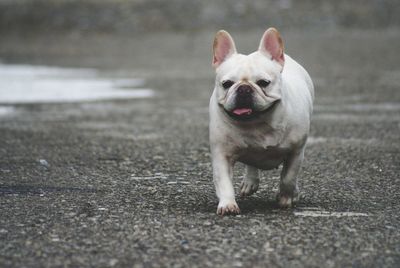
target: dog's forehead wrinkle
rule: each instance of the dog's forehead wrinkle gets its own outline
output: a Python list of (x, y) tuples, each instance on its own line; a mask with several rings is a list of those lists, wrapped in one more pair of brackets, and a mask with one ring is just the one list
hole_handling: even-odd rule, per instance
[[(236, 58), (235, 61), (230, 62), (233, 65), (226, 65), (227, 69), (223, 76), (225, 81), (226, 80), (233, 80), (237, 81), (242, 80), (251, 80), (252, 77), (257, 68), (256, 67), (251, 60), (247, 56), (243, 55), (241, 55), (241, 57)], [(230, 69), (227, 68), (230, 66)]]
[(279, 70), (274, 62), (258, 52), (255, 52), (249, 55), (237, 54), (232, 56), (225, 62), (221, 65), (217, 73), (217, 77), (220, 82), (228, 80), (231, 80), (235, 82), (242, 81), (251, 81), (255, 82), (261, 79), (273, 80), (280, 74), (280, 70)]
[(236, 82), (243, 79), (244, 77), (248, 77), (249, 75), (248, 71), (245, 69), (247, 68), (243, 68), (243, 65), (235, 65), (235, 66), (226, 72), (223, 73), (221, 77), (221, 81), (231, 80), (235, 82)]
[(255, 78), (260, 78), (258, 79), (264, 78), (269, 80), (273, 80), (280, 74), (280, 70), (279, 70), (274, 62), (263, 56), (256, 56), (257, 54), (251, 55), (252, 57), (251, 56), (253, 63), (253, 68), (254, 66), (253, 74)]

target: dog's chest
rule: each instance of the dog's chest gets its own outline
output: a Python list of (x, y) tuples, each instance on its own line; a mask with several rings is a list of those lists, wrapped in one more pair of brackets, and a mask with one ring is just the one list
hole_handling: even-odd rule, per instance
[(261, 169), (267, 170), (277, 168), (282, 163), (289, 153), (290, 149), (282, 144), (282, 133), (279, 131), (273, 131), (268, 134), (264, 133), (260, 133), (254, 132), (252, 134), (244, 136), (241, 144), (244, 145), (238, 147), (236, 151), (237, 159), (241, 162), (255, 167)]
[(280, 164), (284, 161), (289, 152), (289, 149), (282, 148), (278, 146), (276, 147), (271, 146), (266, 148), (249, 148), (243, 149), (238, 151), (238, 161), (248, 165), (253, 166), (260, 169), (267, 170), (278, 168)]

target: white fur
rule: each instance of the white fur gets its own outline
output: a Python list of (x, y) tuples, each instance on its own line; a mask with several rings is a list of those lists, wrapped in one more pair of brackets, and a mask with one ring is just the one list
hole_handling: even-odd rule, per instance
[[(232, 181), (234, 163), (238, 161), (247, 165), (245, 176), (241, 188), (241, 195), (250, 195), (258, 189), (258, 169), (266, 170), (276, 168), (283, 164), (278, 202), (282, 207), (291, 206), (296, 200), (298, 195), (297, 180), (297, 175), (303, 159), (305, 146), (310, 127), (310, 122), (313, 106), (314, 92), (312, 80), (304, 68), (285, 53), (284, 57), (285, 61), (283, 67), (259, 50), (249, 55), (233, 54), (216, 67), (216, 79), (215, 88), (210, 100), (210, 142), (213, 171), (213, 177), (219, 202), (217, 214), (239, 213), (239, 208), (236, 202)], [(221, 82), (228, 79), (234, 81), (239, 85), (244, 81), (254, 86), (257, 92), (254, 102), (262, 110), (269, 108), (276, 99), (280, 99), (274, 106), (259, 118), (248, 122), (240, 122), (228, 116), (224, 109), (231, 109), (232, 103), (231, 99), (237, 86), (233, 87), (227, 91), (221, 87)], [(262, 77), (271, 81), (264, 94), (254, 83)]]

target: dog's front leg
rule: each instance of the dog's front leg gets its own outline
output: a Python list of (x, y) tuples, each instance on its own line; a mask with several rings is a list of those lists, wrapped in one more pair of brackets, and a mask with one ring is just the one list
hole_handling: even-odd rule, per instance
[(304, 147), (299, 150), (294, 152), (285, 160), (283, 164), (283, 168), (281, 173), (280, 190), (277, 196), (277, 200), (279, 203), (280, 207), (290, 207), (294, 205), (298, 201), (298, 197), (299, 193), (297, 183), (297, 176), (301, 166), (304, 156)]
[(219, 150), (213, 150), (212, 155), (213, 176), (213, 180), (215, 185), (216, 193), (219, 199), (219, 202), (217, 210), (217, 214), (221, 215), (228, 214), (237, 214), (241, 212), (235, 200), (235, 196), (234, 189), (232, 182), (233, 172), (233, 167), (234, 163), (224, 154)]

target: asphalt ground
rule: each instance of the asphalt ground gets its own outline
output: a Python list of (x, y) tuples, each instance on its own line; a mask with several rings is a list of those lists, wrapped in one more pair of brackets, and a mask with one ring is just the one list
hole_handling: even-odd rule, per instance
[[(343, 267), (400, 267), (400, 105), (399, 30), (381, 31), (353, 31), (318, 33), (283, 32), (287, 52), (308, 70), (315, 83), (316, 98), (310, 138), (299, 180), (301, 199), (296, 208), (282, 210), (277, 207), (275, 200), (279, 179), (279, 170), (263, 172), (260, 188), (254, 196), (238, 200), (242, 213), (236, 216), (216, 216), (217, 200), (212, 182), (208, 137), (208, 103), (214, 82), (210, 50), (214, 33), (164, 33), (130, 37), (107, 35), (3, 36), (0, 45), (0, 58), (5, 62), (98, 68), (105, 77), (141, 77), (146, 79), (146, 86), (156, 91), (156, 97), (145, 99), (132, 99), (63, 104), (15, 104), (16, 113), (0, 117), (0, 267)], [(256, 48), (263, 31), (233, 32), (239, 51), (247, 53)], [(237, 164), (235, 171), (236, 191), (242, 178), (243, 165)]]

